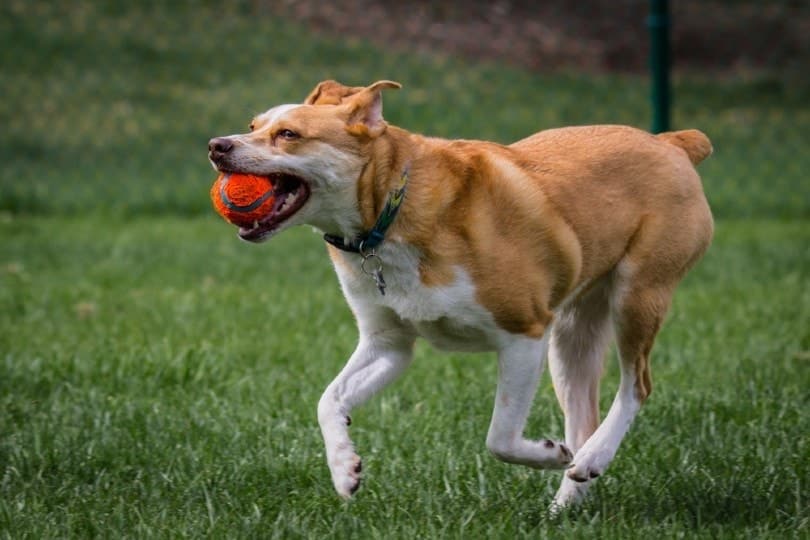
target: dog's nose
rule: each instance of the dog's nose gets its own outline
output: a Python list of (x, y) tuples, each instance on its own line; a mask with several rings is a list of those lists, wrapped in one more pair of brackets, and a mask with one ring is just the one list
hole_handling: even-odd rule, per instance
[(216, 159), (223, 156), (232, 150), (233, 146), (233, 142), (229, 138), (221, 137), (210, 139), (208, 146), (209, 154), (212, 159)]

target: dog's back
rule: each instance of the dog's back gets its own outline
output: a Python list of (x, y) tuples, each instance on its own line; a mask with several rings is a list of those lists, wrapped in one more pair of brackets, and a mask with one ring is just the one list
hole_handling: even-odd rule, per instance
[(644, 228), (645, 234), (654, 236), (663, 253), (684, 271), (706, 250), (712, 237), (712, 218), (695, 165), (711, 153), (711, 145), (707, 137), (697, 130), (671, 132), (656, 136), (628, 126), (601, 125), (560, 128), (542, 131), (509, 146), (519, 152), (549, 201), (575, 231), (582, 248), (582, 278), (587, 281), (607, 271), (619, 261), (633, 238)]

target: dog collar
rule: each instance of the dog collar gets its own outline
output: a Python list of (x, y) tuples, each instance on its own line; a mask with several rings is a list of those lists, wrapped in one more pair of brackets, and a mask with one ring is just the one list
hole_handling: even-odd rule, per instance
[(389, 193), (386, 203), (371, 230), (352, 239), (345, 239), (336, 235), (324, 234), (324, 240), (340, 250), (360, 254), (362, 258), (361, 271), (373, 279), (381, 295), (385, 295), (386, 284), (383, 275), (383, 263), (381, 258), (377, 255), (375, 250), (384, 240), (386, 232), (395, 219), (403, 202), (407, 185), (409, 167), (406, 166), (400, 178), (400, 185)]
[(373, 255), (374, 250), (383, 242), (388, 229), (394, 221), (404, 200), (407, 185), (409, 168), (407, 165), (401, 176), (400, 185), (389, 193), (385, 206), (371, 229), (367, 232), (363, 233), (352, 239), (345, 239), (339, 236), (330, 234), (324, 234), (324, 240), (338, 249), (349, 252), (358, 253), (365, 256), (369, 254)]

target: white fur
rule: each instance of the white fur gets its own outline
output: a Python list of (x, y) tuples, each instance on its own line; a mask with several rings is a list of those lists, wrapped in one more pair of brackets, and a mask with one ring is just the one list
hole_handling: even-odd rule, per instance
[[(637, 376), (634, 363), (630, 359), (620, 358), (620, 386), (606, 417), (599, 427), (577, 451), (572, 468), (568, 470), (567, 477), (574, 479), (589, 479), (597, 477), (603, 473), (614, 456), (620, 443), (641, 406), (636, 390)], [(607, 291), (610, 314), (615, 326), (617, 315), (627, 290), (627, 286), (634, 269), (626, 259), (618, 264), (613, 272), (611, 286)]]
[(501, 460), (537, 468), (562, 468), (571, 461), (572, 455), (566, 446), (561, 443), (546, 439), (542, 441), (533, 441), (523, 438), (523, 431), (543, 368), (548, 348), (548, 339), (547, 335), (539, 339), (521, 338), (515, 337), (499, 351), (499, 376), (494, 408), (486, 442), (488, 449)]
[[(319, 404), (319, 419), (327, 448), (327, 458), (337, 492), (348, 498), (360, 482), (359, 459), (353, 448), (345, 420), (353, 407), (364, 402), (401, 374), (410, 362), (413, 343), (418, 335), (440, 348), (471, 351), (491, 350), (498, 351), (499, 377), (491, 423), (486, 440), (487, 448), (499, 459), (536, 468), (561, 468), (574, 463), (565, 476), (552, 506), (555, 511), (582, 498), (591, 482), (607, 468), (641, 404), (635, 393), (636, 376), (632, 366), (623, 364), (621, 385), (606, 419), (592, 436), (586, 426), (599, 424), (590, 405), (591, 386), (598, 387), (604, 353), (609, 341), (610, 307), (622, 302), (622, 275), (630, 271), (620, 264), (613, 275), (604, 278), (581, 298), (578, 290), (557, 310), (554, 328), (539, 340), (511, 334), (499, 328), (491, 314), (477, 302), (474, 283), (462, 268), (455, 268), (455, 280), (447, 286), (425, 287), (419, 278), (419, 250), (391, 239), (382, 245), (379, 252), (387, 285), (385, 296), (380, 294), (373, 279), (362, 272), (360, 255), (348, 254), (336, 268), (344, 293), (358, 320), (361, 341), (347, 365), (327, 389)], [(525, 439), (523, 433), (550, 343), (551, 347), (551, 375), (566, 417), (565, 444), (548, 439), (534, 441)]]
[(348, 497), (356, 490), (360, 480), (360, 458), (355, 452), (347, 427), (351, 409), (367, 400), (383, 387), (394, 380), (410, 363), (414, 337), (406, 332), (385, 329), (385, 314), (381, 314), (380, 325), (366, 334), (362, 334), (356, 350), (340, 373), (324, 392), (318, 404), (318, 418), (325, 444), (327, 461), (336, 491), (343, 497)]
[[(637, 377), (634, 364), (626, 359), (620, 358), (621, 377), (618, 391), (606, 418), (599, 424), (598, 418), (591, 418), (592, 408), (586, 396), (598, 401), (598, 392), (593, 393), (593, 388), (598, 388), (606, 348), (609, 342), (611, 321), (615, 327), (617, 315), (634, 269), (628, 260), (623, 260), (583, 298), (578, 298), (577, 303), (566, 303), (558, 313), (552, 330), (550, 362), (554, 387), (565, 413), (566, 429), (566, 441), (575, 453), (573, 463), (565, 475), (551, 507), (554, 512), (582, 499), (591, 483), (605, 471), (641, 406), (636, 390)], [(600, 425), (592, 435), (587, 426)]]
[(255, 119), (266, 126), (271, 127), (284, 117), (283, 115), (292, 110), (302, 106), (299, 104), (283, 104), (274, 107), (263, 113), (259, 114)]
[(425, 339), (438, 348), (448, 350), (482, 351), (497, 349), (500, 343), (509, 339), (508, 334), (498, 328), (492, 315), (476, 301), (474, 283), (461, 267), (455, 269), (456, 279), (449, 285), (437, 287), (425, 287), (421, 282), (419, 272), (419, 253), (415, 248), (395, 241), (386, 241), (377, 252), (383, 263), (383, 273), (386, 283), (385, 295), (381, 295), (373, 279), (361, 270), (361, 258), (353, 254), (344, 258), (352, 270), (346, 273), (338, 266), (338, 275), (346, 297), (356, 314), (361, 325), (381, 308), (386, 308), (394, 314), (399, 324)]
[(474, 283), (462, 268), (455, 268), (456, 278), (449, 286), (427, 287), (421, 283), (419, 272), (419, 253), (415, 248), (389, 240), (379, 250), (387, 285), (385, 296), (380, 294), (373, 279), (361, 271), (361, 257), (348, 254), (336, 268), (344, 292), (357, 318), (360, 331), (359, 345), (344, 369), (329, 386), (319, 402), (318, 415), (327, 449), (327, 459), (336, 489), (340, 495), (347, 497), (355, 490), (360, 480), (359, 459), (349, 438), (346, 419), (353, 407), (365, 401), (398, 376), (410, 362), (412, 346), (416, 336), (422, 336), (437, 347), (456, 350), (496, 350), (499, 354), (499, 378), (491, 424), (487, 438), (487, 447), (498, 459), (539, 468), (561, 468), (570, 462), (572, 454), (562, 443), (549, 440), (531, 441), (523, 438), (523, 431), (547, 353), (548, 337), (532, 339), (507, 333), (498, 327), (491, 314), (477, 302)]

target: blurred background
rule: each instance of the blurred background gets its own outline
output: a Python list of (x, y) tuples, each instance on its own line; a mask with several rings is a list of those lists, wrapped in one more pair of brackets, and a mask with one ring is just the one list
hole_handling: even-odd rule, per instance
[[(330, 77), (355, 86), (386, 77), (404, 83), (403, 91), (386, 95), (385, 114), (389, 121), (413, 131), (448, 137), (485, 138), (507, 143), (544, 128), (570, 124), (619, 123), (651, 128), (648, 2), (640, 0), (522, 1), (485, 2), (468, 0), (396, 2), (380, 0), (337, 1), (287, 0), (140, 2), (6, 0), (0, 8), (0, 126), (0, 211), (8, 215), (99, 213), (108, 217), (159, 214), (213, 216), (206, 194), (214, 175), (206, 160), (206, 143), (211, 136), (245, 131), (251, 116), (276, 104), (300, 101), (317, 82)], [(810, 77), (810, 4), (802, 1), (683, 0), (672, 3), (673, 129), (696, 127), (708, 133), (716, 154), (700, 168), (711, 205), (719, 218), (769, 217), (787, 219), (810, 217)]]

